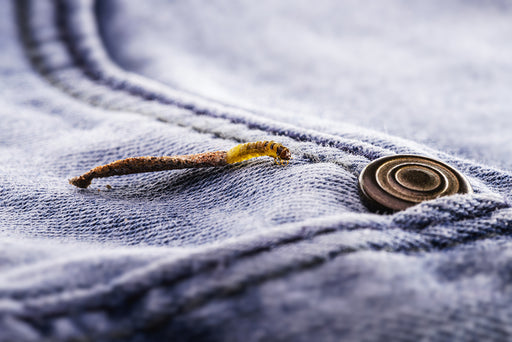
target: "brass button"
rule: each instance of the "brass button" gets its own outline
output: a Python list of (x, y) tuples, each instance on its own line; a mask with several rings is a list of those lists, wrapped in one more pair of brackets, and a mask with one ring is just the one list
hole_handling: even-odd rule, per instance
[(368, 164), (359, 176), (359, 190), (366, 205), (373, 210), (388, 211), (397, 211), (402, 210), (421, 202), (448, 195), (472, 193), (471, 185), (461, 173), (444, 163), (430, 158), (413, 155), (397, 155), (380, 158)]

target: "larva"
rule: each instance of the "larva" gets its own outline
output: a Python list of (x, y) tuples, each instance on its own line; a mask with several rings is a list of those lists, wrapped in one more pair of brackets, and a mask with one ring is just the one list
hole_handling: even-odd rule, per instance
[(268, 156), (273, 157), (276, 163), (283, 165), (285, 160), (287, 165), (292, 156), (289, 149), (278, 143), (271, 141), (261, 141), (237, 145), (228, 151), (222, 151), (208, 152), (190, 155), (170, 156), (152, 157), (154, 156), (127, 158), (94, 168), (80, 176), (69, 179), (69, 183), (80, 188), (87, 188), (93, 179), (121, 175), (177, 169), (190, 168), (217, 167), (235, 163), (261, 156)]
[(228, 164), (235, 163), (262, 156), (269, 156), (274, 158), (275, 162), (281, 164), (285, 161), (288, 163), (291, 158), (291, 154), (288, 148), (285, 147), (281, 144), (271, 141), (259, 141), (257, 142), (252, 142), (238, 145), (234, 147), (227, 152), (226, 160)]

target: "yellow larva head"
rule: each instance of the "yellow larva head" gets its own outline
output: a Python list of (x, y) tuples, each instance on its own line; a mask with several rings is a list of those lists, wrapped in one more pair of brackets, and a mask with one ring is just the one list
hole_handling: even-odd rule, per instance
[(282, 160), (290, 160), (291, 158), (291, 154), (288, 148), (281, 145), (279, 145), (276, 150), (277, 157)]

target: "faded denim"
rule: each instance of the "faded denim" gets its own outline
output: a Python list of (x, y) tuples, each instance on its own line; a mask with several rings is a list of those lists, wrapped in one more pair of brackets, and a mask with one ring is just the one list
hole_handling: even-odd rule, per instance
[[(185, 78), (191, 70), (161, 61), (180, 45), (174, 41), (145, 15), (153, 9), (155, 23), (173, 28), (173, 17), (202, 10), (197, 2), (186, 2), (184, 12), (173, 12), (176, 3), (163, 2), (0, 0), (0, 271), (0, 341), (314, 341), (418, 341), (499, 341), (511, 339), (512, 210), (510, 206), (512, 179), (510, 120), (512, 105), (505, 95), (512, 80), (511, 49), (504, 33), (512, 31), (512, 10), (509, 2), (455, 2), (438, 8), (414, 2), (410, 9), (399, 1), (390, 2), (387, 13), (377, 4), (367, 13), (390, 20), (427, 15), (426, 26), (433, 24), (432, 43), (443, 36), (443, 28), (467, 43), (450, 45), (450, 60), (427, 41), (419, 43), (405, 39), (399, 43), (436, 58), (395, 70), (400, 80), (413, 79), (408, 105), (397, 106), (397, 113), (387, 113), (401, 98), (385, 103), (385, 72), (376, 84), (356, 73), (370, 62), (361, 58), (361, 69), (341, 67), (358, 87), (346, 91), (339, 103), (334, 92), (321, 101), (325, 108), (314, 112), (314, 99), (299, 95), (308, 89), (292, 88), (285, 97), (286, 71), (274, 80), (284, 106), (268, 91), (259, 106), (257, 89), (219, 84), (219, 92)], [(361, 202), (357, 189), (357, 175), (371, 160), (396, 153), (413, 153), (440, 159), (461, 171), (470, 181), (476, 193), (439, 198), (392, 215), (370, 213)], [(99, 165), (130, 156), (183, 154), (228, 149), (240, 142), (275, 139), (291, 149), (294, 159), (284, 168), (264, 158), (216, 169), (184, 170), (95, 179), (89, 189), (75, 189), (66, 180)], [(233, 61), (234, 78), (253, 77), (245, 72), (258, 63), (245, 65), (237, 58), (199, 49), (209, 44), (185, 43), (197, 57)], [(389, 37), (350, 22), (339, 30), (358, 38), (371, 38), (363, 50), (390, 46)], [(475, 20), (476, 31), (492, 41), (479, 55), (470, 36), (454, 19)], [(470, 103), (449, 96), (427, 102), (416, 90), (438, 94), (428, 86), (446, 86), (447, 94), (467, 95)], [(431, 66), (446, 78), (421, 83), (422, 69)], [(328, 69), (313, 66), (310, 72), (328, 77)], [(207, 64), (204, 71), (223, 81), (222, 66), (216, 75)], [(348, 0), (343, 5), (356, 13), (359, 5)], [(421, 27), (411, 24), (418, 37), (425, 37)], [(189, 20), (193, 27), (209, 16)], [(293, 112), (302, 102), (305, 108), (302, 112)], [(432, 104), (431, 121), (425, 104)], [(448, 123), (460, 125), (450, 132)], [(275, 13), (261, 6), (261, 13)]]

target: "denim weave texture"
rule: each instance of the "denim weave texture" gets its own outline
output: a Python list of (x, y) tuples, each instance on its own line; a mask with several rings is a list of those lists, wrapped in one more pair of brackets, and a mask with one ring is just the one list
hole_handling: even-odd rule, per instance
[[(510, 205), (512, 185), (512, 99), (509, 95), (512, 79), (512, 3), (507, 1), (391, 2), (325, 1), (316, 5), (305, 1), (270, 2), (186, 1), (0, 0), (0, 287), (0, 341), (503, 341), (512, 339), (512, 209)], [(358, 175), (368, 163), (380, 157), (406, 153), (439, 159), (466, 175), (475, 193), (442, 197), (394, 214), (371, 213), (362, 203), (357, 188)], [(97, 179), (86, 189), (73, 188), (67, 180), (99, 165), (128, 157), (178, 155), (229, 149), (239, 143), (272, 139), (288, 147), (294, 157), (288, 166), (278, 166), (266, 157), (224, 167), (170, 171)]]

